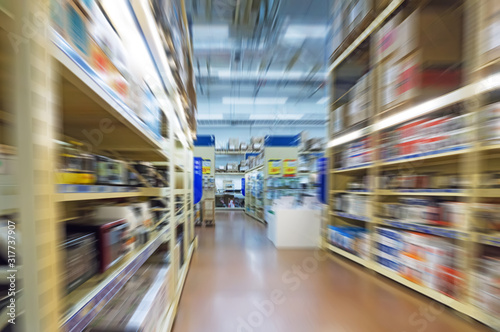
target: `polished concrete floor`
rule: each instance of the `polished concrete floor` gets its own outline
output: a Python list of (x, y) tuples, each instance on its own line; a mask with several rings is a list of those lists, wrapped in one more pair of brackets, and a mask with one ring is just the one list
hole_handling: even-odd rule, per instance
[(358, 266), (344, 260), (327, 258), (320, 252), (309, 250), (276, 250), (267, 239), (264, 225), (240, 212), (217, 212), (215, 228), (198, 228), (199, 246), (194, 256), (182, 296), (173, 332), (251, 332), (255, 331), (290, 332), (438, 332), (481, 332), (490, 330), (479, 324), (466, 321), (450, 310), (385, 278), (368, 273)]

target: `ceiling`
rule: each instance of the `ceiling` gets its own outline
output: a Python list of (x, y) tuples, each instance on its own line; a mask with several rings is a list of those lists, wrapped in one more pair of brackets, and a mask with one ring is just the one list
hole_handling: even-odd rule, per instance
[(194, 62), (197, 84), (199, 126), (241, 126), (256, 125), (297, 126), (304, 125), (325, 126), (327, 102), (327, 79), (326, 70), (328, 58), (327, 47), (329, 8), (329, 1), (279, 0), (186, 0), (187, 8), (192, 18)]

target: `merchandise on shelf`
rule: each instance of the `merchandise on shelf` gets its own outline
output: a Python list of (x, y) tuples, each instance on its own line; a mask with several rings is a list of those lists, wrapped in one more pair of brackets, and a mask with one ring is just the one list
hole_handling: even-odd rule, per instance
[(363, 164), (371, 162), (373, 157), (373, 149), (370, 136), (362, 139), (348, 144), (346, 148), (343, 152), (343, 156), (341, 162), (341, 167), (352, 167)]
[(371, 197), (365, 195), (347, 194), (342, 193), (337, 195), (336, 194), (335, 205), (335, 210), (339, 212), (344, 213), (361, 218), (371, 218), (371, 205), (372, 201)]
[(364, 176), (359, 176), (354, 178), (350, 181), (347, 184), (347, 188), (345, 188), (349, 191), (369, 191), (371, 186), (370, 184), (371, 182), (371, 176), (369, 175), (362, 175)]
[(67, 291), (70, 292), (82, 284), (98, 272), (97, 242), (94, 233), (74, 233), (72, 234), (68, 234), (62, 245), (62, 252), (65, 263), (65, 269), (62, 276)]
[(367, 73), (358, 80), (349, 94), (349, 98), (350, 102), (347, 108), (346, 123), (348, 127), (367, 119), (371, 117), (372, 115), (371, 101), (372, 97), (370, 94), (371, 91), (370, 86), (371, 86), (370, 81), (371, 77), (370, 73)]
[(165, 259), (156, 264), (154, 255), (150, 260), (143, 265), (139, 269), (123, 287), (102, 309), (90, 325), (89, 332), (100, 332), (109, 331), (122, 332), (135, 330), (152, 331), (160, 330), (163, 318), (173, 296), (170, 291), (170, 284), (173, 279), (171, 275), (172, 271)]
[(500, 231), (500, 203), (475, 203), (474, 206), (474, 213), (477, 225), (476, 225), (479, 230), (487, 232), (491, 232)]
[(398, 220), (402, 222), (421, 224), (445, 226), (449, 226), (457, 228), (464, 228), (466, 224), (467, 203), (442, 200), (434, 197), (418, 198), (403, 198), (399, 197), (399, 203), (387, 203), (383, 205), (381, 213), (385, 217)]
[(483, 19), (482, 28), (479, 32), (479, 49), (480, 55), (479, 57), (481, 65), (485, 65), (500, 58), (500, 42), (498, 37), (499, 29), (498, 18), (500, 14), (500, 5), (498, 1), (494, 0), (485, 0), (480, 3), (481, 16)]
[(410, 281), (437, 291), (454, 298), (458, 297), (462, 291), (464, 282), (462, 273), (458, 267), (457, 257), (461, 253), (459, 247), (453, 244), (450, 240), (434, 236), (411, 232), (393, 230), (387, 228), (377, 227), (375, 239), (377, 248), (375, 255), (378, 263), (394, 271)]
[(123, 257), (125, 250), (125, 240), (127, 237), (127, 233), (128, 225), (126, 220), (117, 218), (109, 219), (97, 219), (83, 218), (72, 220), (66, 223), (66, 228), (67, 234), (80, 233), (84, 232), (93, 233), (97, 239), (99, 263), (99, 268), (100, 272), (104, 272), (116, 263)]
[(368, 232), (364, 228), (358, 227), (340, 227), (328, 226), (328, 238), (329, 242), (335, 246), (359, 256), (365, 259), (368, 259), (370, 254), (369, 248), (370, 246), (370, 237)]
[(395, 129), (384, 133), (382, 138), (381, 159), (388, 159), (406, 156), (414, 154), (433, 152), (457, 146), (461, 146), (470, 142), (471, 138), (471, 129), (468, 125), (469, 115), (459, 115), (457, 116), (446, 116), (435, 118), (425, 118), (401, 125)]
[(136, 108), (136, 112), (139, 117), (147, 126), (152, 132), (158, 136), (162, 135), (161, 134), (161, 120), (160, 122), (162, 112), (159, 106), (159, 104), (146, 82), (144, 82), (142, 86), (142, 93), (141, 104)]
[(497, 318), (500, 314), (500, 253), (499, 248), (493, 247), (487, 247), (484, 253), (477, 261), (477, 265), (473, 275), (476, 281), (473, 291), (473, 303), (478, 307), (484, 310)]
[(231, 151), (236, 151), (239, 146), (239, 139), (235, 138), (230, 138), (228, 141), (228, 150)]
[(487, 144), (496, 144), (500, 143), (500, 103), (495, 103), (485, 107), (481, 113), (482, 119), (482, 128), (485, 129), (480, 131), (480, 138)]
[(157, 224), (158, 223), (162, 220), (164, 220), (163, 224), (168, 224), (169, 220), (164, 217), (169, 214), (169, 211), (167, 211), (169, 204), (170, 199), (168, 197), (164, 197), (162, 198), (152, 198), (150, 201), (150, 207), (153, 214), (153, 224)]
[[(382, 106), (390, 107), (403, 102), (413, 100), (431, 97), (450, 91), (459, 86), (462, 74), (460, 69), (455, 69), (457, 64), (461, 64), (462, 52), (462, 22), (460, 9), (450, 10), (444, 7), (430, 5), (418, 9), (404, 19), (404, 11), (398, 14), (383, 26), (375, 35), (376, 58), (381, 64), (383, 74), (380, 80)], [(446, 25), (446, 29), (439, 28)]]
[(330, 126), (330, 133), (334, 134), (339, 132), (343, 130), (346, 126), (346, 121), (347, 107), (344, 103), (344, 105), (341, 105), (335, 109), (331, 112), (330, 113), (330, 118), (329, 122)]
[(250, 146), (253, 151), (259, 151), (263, 149), (264, 147), (264, 137), (251, 137), (251, 144)]
[(400, 171), (383, 171), (378, 178), (378, 188), (386, 190), (426, 190), (424, 189), (433, 190), (442, 190), (444, 191), (452, 189), (456, 190), (470, 187), (470, 183), (468, 179), (458, 174), (445, 174), (436, 172), (432, 172), (419, 174), (411, 174)]
[(96, 158), (92, 155), (84, 153), (80, 150), (83, 144), (75, 141), (65, 142), (57, 141), (60, 151), (58, 163), (57, 184), (94, 184), (96, 181)]

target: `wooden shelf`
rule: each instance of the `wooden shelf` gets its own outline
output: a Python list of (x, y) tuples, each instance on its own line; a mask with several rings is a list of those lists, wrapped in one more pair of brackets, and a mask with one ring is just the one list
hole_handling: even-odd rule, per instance
[(372, 191), (359, 191), (341, 190), (330, 190), (331, 195), (332, 194), (339, 193), (351, 194), (362, 195), (374, 195), (374, 192)]
[(499, 198), (500, 196), (500, 188), (492, 188), (490, 189), (477, 189), (476, 191), (476, 195), (477, 197), (488, 198)]
[(465, 313), (471, 310), (469, 306), (435, 290), (431, 289), (415, 283), (403, 277), (397, 273), (381, 265), (376, 263), (372, 263), (372, 269), (376, 272), (401, 284), (409, 288), (433, 299), (458, 311)]
[(176, 226), (180, 225), (185, 223), (185, 218), (186, 216), (185, 212), (181, 213), (180, 215), (176, 215), (175, 218), (176, 222)]
[(152, 197), (164, 197), (168, 195), (170, 191), (169, 187), (161, 188), (131, 187), (111, 186), (89, 185), (58, 185), (58, 192), (55, 199), (58, 202), (81, 201), (90, 200), (114, 199), (118, 198), (139, 197), (143, 196)]
[(334, 169), (330, 172), (333, 173), (342, 173), (353, 172), (364, 171), (368, 169), (373, 167), (373, 163), (367, 163), (363, 164), (354, 166), (345, 167)]
[(500, 231), (496, 233), (488, 234), (476, 233), (474, 237), (474, 240), (479, 243), (492, 246), (500, 247)]
[[(105, 150), (112, 150), (118, 152), (123, 156), (132, 159), (155, 161), (163, 161), (168, 158), (164, 151), (163, 138), (152, 132), (150, 128), (121, 100), (117, 93), (113, 91), (72, 47), (56, 32), (52, 31), (54, 43), (56, 47), (52, 47), (54, 57), (62, 67), (62, 102), (64, 134), (86, 143), (94, 149)], [(90, 142), (82, 128), (103, 128), (98, 142)], [(102, 119), (107, 119), (106, 125), (103, 125)]]
[(363, 266), (367, 267), (369, 263), (368, 261), (362, 258), (344, 250), (335, 246), (331, 244), (327, 243), (325, 246), (326, 249), (332, 252), (342, 256)]
[[(464, 146), (459, 146), (442, 149), (423, 153), (420, 153), (394, 158), (389, 159), (380, 163), (381, 166), (386, 166), (418, 161), (425, 161), (435, 159), (453, 159), (465, 153), (470, 152), (470, 145), (462, 145)], [(412, 167), (417, 167), (420, 165), (412, 165)]]
[(405, 222), (394, 220), (386, 219), (380, 220), (380, 224), (410, 231), (420, 232), (421, 233), (443, 237), (462, 240), (466, 240), (471, 238), (470, 233), (466, 231), (452, 228), (434, 226), (419, 224)]
[(377, 195), (386, 196), (428, 196), (451, 197), (464, 197), (469, 195), (467, 191), (460, 189), (449, 189), (445, 190), (439, 189), (410, 189), (406, 190), (377, 190), (376, 193)]
[(162, 331), (171, 331), (175, 318), (177, 311), (178, 306), (184, 285), (187, 278), (188, 269), (191, 262), (194, 250), (197, 242), (197, 238), (195, 238), (193, 242), (190, 246), (187, 255), (186, 261), (179, 274), (179, 282), (176, 288), (175, 286), (176, 293), (173, 302), (168, 309), (166, 313), (160, 326), (164, 326), (163, 327)]
[(99, 274), (93, 277), (73, 291), (63, 299), (69, 311), (64, 316), (60, 324), (62, 329), (67, 330), (82, 330), (87, 323), (98, 315), (100, 308), (120, 290), (123, 286), (165, 240), (165, 235), (169, 233), (170, 228), (168, 226), (159, 232), (154, 233), (152, 239), (146, 244), (140, 248), (128, 254), (103, 274)]
[(354, 215), (342, 212), (330, 212), (331, 215), (338, 217), (355, 220), (367, 222), (370, 222), (370, 218), (369, 217), (359, 216)]
[(154, 188), (142, 187), (140, 189), (141, 193), (141, 196), (156, 197), (164, 197), (169, 195), (171, 191), (171, 187)]
[(489, 145), (485, 144), (486, 145), (482, 145), (479, 149), (481, 151), (493, 151), (500, 150), (500, 144), (493, 144)]

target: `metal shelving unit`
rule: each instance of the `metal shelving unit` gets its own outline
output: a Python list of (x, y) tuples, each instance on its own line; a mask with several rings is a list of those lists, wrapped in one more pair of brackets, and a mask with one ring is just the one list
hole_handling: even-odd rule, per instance
[[(500, 234), (480, 231), (471, 208), (473, 204), (489, 199), (500, 197), (500, 189), (481, 187), (479, 174), (486, 169), (491, 170), (496, 166), (488, 161), (500, 148), (499, 144), (486, 145), (479, 140), (481, 128), (479, 113), (486, 101), (497, 101), (500, 84), (498, 61), (481, 64), (479, 57), (479, 33), (485, 26), (483, 2), (475, 0), (464, 0), (462, 8), (464, 12), (464, 54), (463, 61), (464, 75), (462, 86), (424, 101), (401, 103), (387, 107), (382, 106), (380, 86), (384, 74), (381, 63), (376, 58), (375, 35), (386, 22), (399, 12), (407, 13), (426, 4), (404, 0), (387, 1), (387, 8), (375, 9), (370, 22), (360, 24), (361, 29), (354, 29), (356, 36), (351, 35), (344, 41), (331, 59), (330, 71), (333, 82), (338, 77), (340, 68), (350, 61), (366, 60), (366, 68), (370, 71), (369, 96), (373, 114), (362, 122), (353, 124), (347, 128), (330, 130), (330, 140), (327, 153), (329, 157), (329, 212), (325, 214), (325, 225), (362, 225), (372, 236), (380, 226), (449, 238), (465, 252), (458, 257), (459, 266), (464, 267), (464, 293), (457, 299), (445, 295), (437, 291), (408, 280), (398, 273), (383, 266), (375, 260), (376, 247), (374, 237), (369, 241), (371, 256), (363, 258), (329, 243), (324, 229), (323, 249), (331, 253), (333, 258), (339, 256), (363, 266), (496, 329), (500, 329), (500, 319), (484, 311), (474, 304), (472, 296), (476, 281), (472, 275), (475, 270), (474, 260), (483, 245), (500, 247)], [(389, 159), (381, 160), (380, 153), (384, 131), (426, 115), (434, 115), (452, 107), (462, 107), (463, 112), (472, 118), (467, 128), (471, 130), (473, 138), (470, 143)], [(384, 218), (379, 215), (380, 204), (401, 197), (414, 197), (418, 198), (427, 197), (453, 199), (469, 205), (464, 226), (445, 227), (406, 222)], [(450, 164), (452, 169), (470, 180), (468, 186), (458, 189), (405, 189), (383, 190), (378, 188), (377, 178), (385, 171), (411, 169), (415, 172), (419, 170), (441, 169)], [(373, 158), (370, 162), (346, 167), (337, 167), (334, 162), (336, 156), (344, 150), (346, 144), (368, 137), (371, 141)], [(349, 193), (371, 198), (370, 217), (361, 218), (334, 210), (337, 195)], [(347, 190), (348, 178), (369, 175), (369, 189), (363, 191)], [(337, 98), (339, 94), (332, 86), (331, 113), (338, 108), (344, 96)]]

